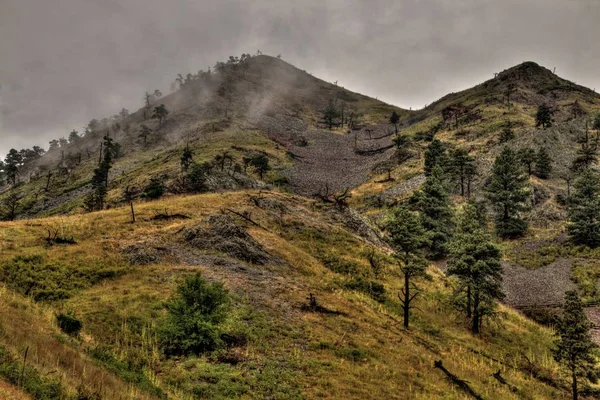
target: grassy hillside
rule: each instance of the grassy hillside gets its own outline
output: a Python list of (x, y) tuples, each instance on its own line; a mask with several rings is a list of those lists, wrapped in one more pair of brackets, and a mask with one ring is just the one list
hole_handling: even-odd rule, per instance
[[(494, 320), (487, 320), (481, 336), (470, 335), (467, 322), (450, 304), (455, 283), (441, 272), (444, 262), (429, 267), (431, 278), (417, 281), (421, 290), (410, 331), (402, 328), (398, 296), (403, 280), (374, 223), (423, 183), (423, 153), (434, 135), (450, 147), (467, 149), (476, 159), (479, 173), (473, 185), (474, 197), (480, 197), (492, 163), (502, 147), (498, 136), (509, 120), (516, 137), (506, 144), (516, 149), (546, 147), (555, 161), (550, 179), (530, 178), (535, 195), (526, 217), (531, 227), (524, 238), (501, 242), (508, 303), (519, 308), (535, 288), (552, 299), (562, 299), (564, 289), (576, 284), (587, 303), (600, 301), (598, 252), (570, 244), (566, 239), (564, 202), (569, 168), (591, 116), (600, 111), (600, 96), (530, 62), (516, 66), (473, 88), (447, 96), (419, 111), (402, 110), (318, 79), (278, 59), (258, 55), (242, 63), (228, 65), (207, 79), (198, 79), (128, 115), (100, 121), (79, 141), (51, 151), (19, 172), (20, 183), (0, 194), (3, 204), (13, 193), (18, 195), (17, 221), (0, 223), (0, 396), (71, 399), (319, 398), (470, 399), (433, 364), (438, 361), (485, 399), (539, 399), (568, 397), (568, 381), (551, 357), (553, 332), (504, 305)], [(198, 271), (211, 282), (222, 282), (229, 291), (232, 305), (222, 326), (225, 347), (199, 356), (168, 356), (159, 336), (167, 314), (165, 305), (184, 281)], [(84, 213), (84, 202), (91, 189), (90, 181), (100, 159), (102, 138), (107, 132), (122, 148), (109, 173), (106, 211)], [(180, 160), (185, 146), (191, 148), (195, 164), (210, 163), (203, 194), (190, 194)], [(400, 133), (410, 138), (409, 157), (401, 160), (393, 142), (396, 128), (388, 122), (393, 110), (400, 115)], [(166, 186), (166, 195), (157, 201), (145, 201), (139, 193), (154, 178)], [(553, 107), (554, 126), (537, 130), (534, 116), (541, 103)], [(78, 319), (84, 327), (78, 336), (66, 335), (59, 327), (58, 316)], [(243, 158), (264, 155), (272, 168), (263, 176)], [(322, 116), (330, 104), (346, 117), (329, 128)], [(136, 222), (132, 224), (124, 189), (135, 189)], [(163, 124), (151, 118), (152, 108), (163, 103), (170, 112)], [(337, 209), (330, 201), (348, 189), (350, 208)], [(385, 267), (378, 275), (368, 261), (370, 253)], [(153, 129), (145, 144), (140, 135), (142, 124)], [(452, 201), (459, 206), (464, 201), (455, 190)]]
[[(57, 217), (0, 224), (0, 262), (3, 277), (0, 344), (13, 362), (22, 364), (24, 350), (28, 348), (27, 367), (59, 385), (61, 392), (74, 394), (79, 390), (102, 393), (103, 398), (119, 398), (109, 393), (121, 393), (122, 398), (296, 398), (336, 398), (459, 399), (468, 398), (432, 365), (438, 360), (487, 399), (561, 398), (568, 390), (550, 354), (551, 332), (504, 307), (500, 318), (485, 325), (482, 337), (472, 337), (463, 319), (448, 304), (452, 283), (432, 266), (433, 280), (418, 283), (424, 290), (411, 330), (401, 328), (400, 307), (396, 297), (402, 281), (392, 263), (386, 265), (384, 277), (376, 280), (364, 254), (372, 247), (384, 259), (386, 250), (377, 243), (376, 236), (354, 216), (293, 195), (275, 192), (244, 191), (172, 198), (137, 205), (138, 222), (131, 225), (127, 207), (73, 217)], [(226, 331), (244, 339), (229, 348), (199, 357), (165, 357), (156, 343), (156, 330), (165, 314), (163, 304), (183, 277), (198, 271), (211, 281), (223, 282), (231, 292), (234, 307), (225, 324)], [(210, 228), (211, 217), (249, 232), (261, 257), (250, 263), (232, 248), (202, 250), (185, 239), (185, 230), (196, 227)], [(54, 314), (71, 309), (84, 325), (79, 338), (70, 338), (57, 329)], [(48, 245), (47, 229), (59, 229), (62, 236), (75, 239), (76, 244)], [(182, 214), (190, 218), (154, 219), (167, 208), (169, 215)], [(515, 389), (499, 383), (491, 375), (498, 370)], [(309, 294), (314, 294), (321, 309), (307, 309)], [(255, 225), (227, 210), (250, 216)], [(0, 372), (5, 377), (4, 360)]]

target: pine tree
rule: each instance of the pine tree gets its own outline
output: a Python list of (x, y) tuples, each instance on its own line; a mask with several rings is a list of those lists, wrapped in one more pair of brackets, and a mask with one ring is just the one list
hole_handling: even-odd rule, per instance
[(400, 270), (404, 278), (404, 287), (399, 295), (403, 311), (403, 323), (405, 328), (409, 328), (410, 310), (413, 308), (412, 303), (420, 292), (414, 283), (414, 279), (418, 277), (427, 277), (426, 273), (427, 263), (422, 252), (422, 248), (427, 242), (424, 231), (422, 227), (418, 216), (404, 207), (397, 207), (385, 221), (385, 226), (387, 233), (387, 241), (394, 250), (396, 259)]
[(448, 194), (444, 184), (444, 174), (440, 166), (436, 165), (426, 180), (421, 189), (413, 194), (411, 201), (414, 207), (419, 213), (421, 224), (424, 230), (429, 243), (429, 251), (432, 259), (439, 259), (445, 256), (447, 252), (447, 245), (452, 236), (453, 226), (453, 212)]
[(523, 173), (517, 156), (514, 151), (505, 146), (501, 153), (496, 159), (493, 165), (490, 181), (486, 188), (486, 195), (495, 210), (496, 233), (503, 238), (516, 237), (523, 235), (527, 229), (527, 223), (521, 218), (520, 213), (526, 209), (525, 203), (529, 196), (529, 190), (527, 189), (528, 179), (527, 175)]
[(426, 176), (430, 175), (432, 170), (436, 164), (445, 169), (447, 162), (446, 146), (442, 142), (437, 139), (433, 139), (429, 145), (424, 153), (424, 172)]
[(484, 317), (493, 314), (496, 306), (496, 302), (504, 297), (501, 286), (502, 280), (501, 252), (497, 246), (493, 244), (485, 226), (485, 217), (476, 203), (467, 203), (459, 216), (456, 233), (450, 245), (450, 254), (447, 273), (457, 277), (459, 281), (455, 294), (458, 303), (471, 321), (471, 329), (474, 334), (478, 334)]
[(92, 190), (85, 201), (85, 206), (88, 211), (94, 211), (103, 209), (108, 190), (109, 171), (112, 167), (114, 148), (113, 140), (107, 133), (104, 137), (103, 144), (104, 154), (98, 166), (94, 171), (91, 182)]
[(327, 106), (322, 113), (322, 119), (325, 125), (331, 130), (333, 126), (337, 125), (340, 114), (338, 110), (334, 101), (330, 100)]
[(528, 148), (523, 148), (519, 150), (518, 155), (519, 158), (521, 163), (525, 166), (529, 176), (531, 176), (533, 172), (533, 166), (535, 162), (536, 158), (536, 153), (534, 152), (536, 151), (531, 148), (527, 147)]
[(572, 384), (572, 396), (573, 400), (578, 400), (579, 390), (579, 378), (585, 379), (594, 375), (596, 368), (597, 346), (591, 339), (590, 330), (593, 326), (588, 319), (584, 311), (583, 305), (576, 291), (567, 291), (565, 298), (565, 302), (562, 317), (557, 320), (556, 329), (559, 338), (555, 341), (556, 347), (553, 351), (555, 360), (568, 370), (571, 376)]
[(7, 181), (13, 185), (16, 185), (19, 171), (19, 169), (23, 161), (23, 158), (21, 153), (15, 149), (10, 149), (4, 160), (4, 168), (7, 179)]
[(400, 117), (394, 110), (390, 118), (390, 123), (394, 125), (396, 135), (398, 132), (398, 124), (400, 120)]
[(185, 145), (187, 146), (184, 148), (182, 156), (181, 155), (180, 163), (182, 171), (187, 172), (190, 166), (192, 165), (193, 161), (193, 152), (189, 145)]
[(552, 160), (545, 147), (541, 147), (536, 156), (535, 167), (535, 175), (541, 179), (548, 179), (552, 171)]
[(538, 110), (536, 116), (536, 128), (542, 126), (543, 129), (545, 129), (552, 126), (552, 121), (553, 123), (552, 117), (553, 111), (547, 104), (543, 104), (538, 107)]
[(577, 150), (577, 155), (573, 162), (571, 169), (576, 172), (580, 172), (590, 168), (592, 165), (597, 163), (598, 159), (598, 136), (595, 141), (590, 138), (589, 131), (586, 126), (585, 134), (578, 139), (578, 141), (581, 145), (580, 149)]
[(159, 121), (159, 126), (162, 126), (164, 119), (168, 116), (169, 112), (165, 106), (166, 105), (162, 104), (156, 107), (155, 106), (152, 116), (152, 118), (160, 120)]
[(76, 130), (74, 130), (70, 132), (68, 140), (71, 144), (78, 142), (81, 138)]
[(412, 145), (412, 141), (408, 135), (400, 134), (395, 136), (392, 140), (396, 148), (396, 152), (399, 164), (403, 162), (410, 157), (411, 153), (410, 154), (410, 149)]
[(140, 132), (139, 137), (142, 138), (144, 148), (145, 147), (146, 147), (148, 138), (151, 134), (152, 133), (152, 129), (147, 126), (143, 124), (140, 128)]
[[(461, 196), (465, 197), (465, 189), (469, 189), (468, 188), (470, 180), (476, 173), (475, 159), (469, 155), (467, 151), (463, 149), (455, 149), (450, 156), (450, 163), (449, 167), (451, 174), (458, 182), (460, 186)], [(467, 190), (467, 193), (471, 191)]]
[(514, 133), (512, 128), (512, 124), (510, 120), (506, 120), (505, 124), (502, 130), (500, 137), (500, 143), (505, 143), (513, 139), (514, 137)]
[(567, 229), (569, 235), (575, 243), (582, 244), (592, 247), (596, 247), (600, 245), (600, 183), (598, 177), (594, 172), (587, 170), (582, 175), (574, 184), (574, 192), (569, 198), (568, 212), (569, 222)]

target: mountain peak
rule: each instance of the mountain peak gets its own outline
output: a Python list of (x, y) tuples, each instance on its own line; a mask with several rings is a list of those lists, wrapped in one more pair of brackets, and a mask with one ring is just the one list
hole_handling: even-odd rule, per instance
[(497, 78), (502, 81), (510, 80), (516, 83), (526, 83), (541, 84), (561, 79), (550, 70), (532, 61), (527, 61), (503, 71), (498, 74)]

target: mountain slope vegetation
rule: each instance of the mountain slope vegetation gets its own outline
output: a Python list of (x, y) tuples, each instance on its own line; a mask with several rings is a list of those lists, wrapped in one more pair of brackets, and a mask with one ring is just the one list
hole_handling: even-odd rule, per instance
[[(600, 109), (600, 96), (530, 61), (518, 65), (473, 88), (448, 95), (419, 111), (404, 110), (320, 80), (276, 57), (243, 55), (196, 74), (178, 75), (173, 93), (147, 92), (141, 109), (90, 122), (83, 132), (52, 142), (48, 153), (34, 149), (11, 153), (21, 161), (2, 165), (0, 247), (0, 395), (22, 398), (132, 399), (251, 398), (294, 399), (298, 398), (489, 399), (569, 398), (569, 376), (553, 358), (555, 335), (551, 321), (567, 290), (577, 288), (593, 320), (598, 313), (600, 267), (598, 249), (573, 243), (567, 232), (570, 191), (582, 172), (573, 166), (587, 153), (586, 167), (593, 170), (599, 132), (594, 120)], [(410, 329), (403, 328), (401, 292), (406, 289), (402, 266), (387, 238), (386, 218), (399, 206), (408, 208), (435, 229), (441, 219), (435, 215), (443, 207), (445, 226), (427, 236), (452, 243), (453, 212), (488, 198), (495, 161), (511, 150), (528, 195), (518, 216), (529, 228), (519, 237), (493, 239), (502, 255), (504, 301), (486, 315), (476, 336), (455, 297), (462, 281), (446, 274), (448, 251), (442, 245), (426, 266), (426, 274), (416, 277)], [(181, 351), (197, 332), (204, 341), (199, 352)], [(427, 208), (426, 194), (442, 193), (443, 203)], [(598, 388), (593, 383), (583, 388), (582, 396), (597, 396)], [(539, 171), (541, 149), (546, 150), (546, 172)], [(497, 225), (484, 218), (480, 228), (493, 230)], [(202, 296), (212, 311), (192, 299)], [(196, 293), (187, 303), (186, 290)]]

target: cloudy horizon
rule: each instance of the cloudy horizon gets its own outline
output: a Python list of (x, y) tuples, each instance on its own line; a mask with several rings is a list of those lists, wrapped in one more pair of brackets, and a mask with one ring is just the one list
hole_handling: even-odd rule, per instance
[(272, 55), (282, 54), (284, 60), (326, 81), (338, 81), (341, 86), (404, 108), (418, 109), (449, 93), (469, 88), (491, 77), (495, 73), (525, 61), (534, 61), (550, 69), (556, 67), (557, 75), (593, 89), (600, 88), (600, 78), (596, 73), (600, 60), (596, 38), (600, 36), (600, 0), (544, 0), (516, 1), (458, 0), (451, 3), (440, 0), (315, 1), (223, 0), (218, 2), (183, 0), (160, 2), (153, 0), (58, 0), (51, 2), (32, 0), (1, 0), (0, 24), (0, 157), (13, 147), (48, 146), (48, 140), (68, 135), (72, 129), (80, 130), (90, 119), (113, 116), (123, 107), (133, 111), (141, 106), (144, 91), (158, 89), (166, 94), (177, 73), (196, 72), (230, 56), (259, 50)]

